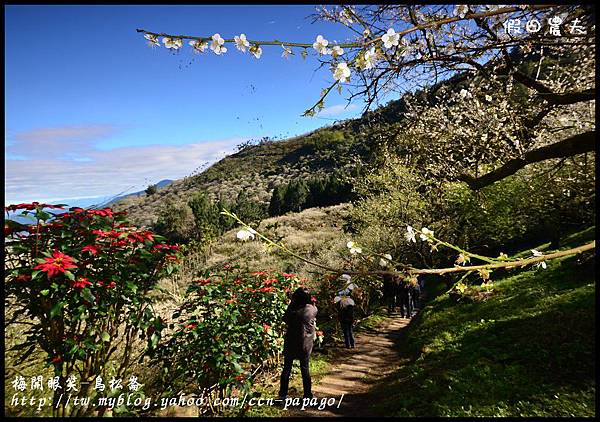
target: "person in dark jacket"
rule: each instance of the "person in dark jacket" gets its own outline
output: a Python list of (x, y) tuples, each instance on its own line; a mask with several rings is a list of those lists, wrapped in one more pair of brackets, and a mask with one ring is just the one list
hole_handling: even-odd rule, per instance
[(354, 311), (353, 313), (354, 306), (354, 302), (349, 295), (347, 296), (341, 296), (339, 301), (337, 301), (338, 314), (338, 318), (344, 335), (344, 339), (346, 348), (355, 348), (355, 343), (353, 333)]
[(296, 290), (292, 296), (291, 301), (282, 319), (288, 325), (284, 339), (284, 365), (281, 377), (280, 384), (279, 397), (284, 399), (287, 395), (290, 376), (294, 359), (299, 359), (303, 383), (304, 398), (312, 398), (312, 390), (311, 379), (309, 369), (309, 361), (313, 346), (315, 333), (316, 317), (318, 310), (311, 302), (311, 297), (308, 290), (301, 287)]
[(411, 296), (411, 300), (412, 310), (414, 311), (417, 307), (419, 302), (421, 290), (420, 292), (420, 286), (416, 278), (414, 278), (410, 281), (411, 291), (410, 289)]
[(412, 313), (412, 309), (410, 297), (410, 288), (408, 284), (403, 280), (402, 281), (400, 277), (396, 277), (396, 282), (398, 286), (398, 295), (400, 311), (401, 317), (404, 318), (406, 314), (406, 318), (410, 318)]
[(383, 289), (384, 299), (387, 303), (388, 315), (392, 313), (396, 304), (396, 293), (397, 287), (394, 281), (394, 277), (389, 274), (383, 274)]

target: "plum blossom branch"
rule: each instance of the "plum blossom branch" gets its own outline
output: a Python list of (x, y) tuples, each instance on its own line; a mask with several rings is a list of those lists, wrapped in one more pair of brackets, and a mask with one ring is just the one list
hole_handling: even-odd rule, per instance
[[(308, 259), (294, 252), (282, 244), (274, 241), (253, 229), (233, 213), (224, 209), (221, 214), (231, 217), (244, 227), (246, 231), (252, 230), (256, 235), (270, 246), (275, 247), (302, 261), (335, 274), (362, 275), (360, 276), (379, 275), (441, 275), (449, 273), (469, 272), (478, 271), (485, 279), (489, 278), (489, 270), (503, 268), (509, 269), (536, 264), (543, 267), (541, 263), (554, 259), (566, 256), (578, 254), (595, 249), (595, 240), (584, 245), (563, 251), (560, 251), (544, 255), (537, 251), (533, 250), (533, 257), (514, 260), (508, 260), (503, 256), (504, 261), (498, 262), (490, 262), (486, 264), (473, 266), (463, 266), (457, 265), (447, 268), (420, 269), (411, 267), (405, 264), (399, 264), (407, 269), (400, 271), (374, 270), (357, 270), (337, 269)], [(351, 241), (346, 245), (351, 251), (354, 250), (354, 254), (361, 254), (363, 250)], [(386, 261), (393, 262), (389, 254), (382, 255), (376, 254), (378, 256), (385, 258)], [(423, 236), (433, 239), (432, 232), (425, 231), (425, 235), (421, 230)]]

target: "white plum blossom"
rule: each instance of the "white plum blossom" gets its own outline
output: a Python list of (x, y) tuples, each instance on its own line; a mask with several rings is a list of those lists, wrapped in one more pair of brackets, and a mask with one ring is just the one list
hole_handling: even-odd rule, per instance
[(208, 44), (206, 41), (192, 40), (188, 44), (193, 47), (195, 52), (198, 53), (202, 53), (208, 48)]
[(181, 39), (165, 37), (163, 39), (163, 44), (164, 42), (166, 48), (170, 49), (177, 50), (182, 47), (183, 43)]
[[(343, 274), (339, 277), (342, 279), (347, 283), (349, 283), (351, 280), (351, 276), (347, 274)], [(350, 241), (349, 243), (351, 243)], [(353, 243), (352, 244), (353, 246)]]
[(400, 35), (396, 33), (394, 29), (393, 28), (389, 28), (386, 34), (384, 34), (381, 38), (381, 39), (384, 43), (385, 48), (389, 49), (393, 47), (398, 45), (400, 40)]
[(215, 54), (220, 55), (227, 52), (227, 48), (223, 46), (224, 42), (224, 38), (221, 38), (220, 34), (217, 33), (212, 36), (212, 40), (210, 48), (212, 49)]
[(332, 56), (335, 58), (342, 55), (344, 52), (344, 50), (339, 46), (337, 45), (333, 47), (331, 51)]
[(368, 38), (369, 37), (371, 33), (369, 29), (367, 27), (363, 32), (363, 36), (364, 38)]
[(144, 36), (148, 41), (148, 45), (151, 46), (160, 46), (159, 40), (158, 40), (157, 36), (150, 34), (145, 34)]
[(359, 254), (363, 253), (361, 248), (356, 246), (356, 245), (353, 241), (349, 241), (348, 243), (347, 241), (347, 247), (352, 255)]
[(346, 9), (345, 9), (343, 10), (342, 10), (339, 17), (342, 22), (347, 25), (350, 25), (354, 23), (353, 19), (352, 19), (350, 11)]
[(238, 231), (236, 236), (238, 237), (236, 238), (242, 241), (246, 241), (250, 239), (254, 239), (256, 232), (252, 229), (248, 229), (250, 230), (241, 229), (243, 230)]
[(379, 264), (381, 267), (386, 267), (391, 259), (392, 261), (392, 256), (389, 254), (384, 254), (385, 259), (380, 257)]
[(423, 241), (431, 241), (433, 236), (434, 232), (425, 227), (424, 226), (421, 230), (420, 239)]
[(262, 49), (261, 47), (257, 45), (254, 45), (250, 47), (250, 53), (253, 54), (256, 59), (258, 59), (261, 57), (262, 53)]
[[(545, 261), (542, 261), (535, 264), (535, 267), (540, 268), (546, 269), (547, 267), (547, 265)], [(533, 253), (533, 257), (539, 257), (543, 256), (543, 253), (535, 249), (532, 249), (531, 252)]]
[(287, 47), (284, 45), (282, 45), (283, 50), (282, 57), (284, 58), (288, 58), (289, 56), (289, 55), (293, 54), (291, 49)]
[(322, 35), (318, 35), (315, 42), (313, 44), (313, 48), (322, 55), (327, 54), (328, 54), (329, 50), (328, 51), (327, 47), (329, 43), (327, 39), (324, 39)]
[(377, 58), (377, 54), (374, 46), (371, 49), (367, 50), (364, 54), (364, 69), (372, 69), (374, 66), (376, 62)]
[(408, 242), (410, 243), (411, 241), (414, 243), (416, 243), (416, 233), (413, 228), (412, 226), (407, 226), (407, 232), (405, 233), (405, 237)]
[(464, 99), (465, 98), (471, 98), (472, 96), (470, 92), (465, 89), (461, 89), (461, 91), (459, 93), (460, 97)]
[(468, 6), (469, 5), (456, 5), (453, 11), (453, 15), (462, 18), (464, 18), (468, 12), (469, 11)]
[(351, 73), (346, 62), (342, 62), (337, 65), (333, 75), (335, 80), (337, 80), (343, 83), (346, 83), (350, 81), (350, 75)]
[(247, 48), (250, 47), (250, 43), (246, 40), (246, 35), (242, 33), (238, 36), (234, 37), (235, 44), (237, 49), (245, 53)]

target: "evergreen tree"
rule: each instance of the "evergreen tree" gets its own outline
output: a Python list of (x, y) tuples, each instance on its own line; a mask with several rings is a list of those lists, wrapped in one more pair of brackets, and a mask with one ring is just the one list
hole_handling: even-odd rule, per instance
[(304, 208), (308, 208), (313, 207), (326, 205), (327, 199), (325, 195), (325, 182), (323, 178), (314, 178), (309, 181), (308, 185), (310, 194)]
[(158, 189), (156, 184), (152, 185), (150, 185), (146, 188), (145, 192), (148, 196), (152, 195), (156, 193)]
[(285, 207), (285, 211), (293, 211), (298, 212), (302, 210), (308, 198), (309, 194), (309, 190), (307, 184), (303, 179), (299, 181), (294, 181), (289, 184), (286, 192), (284, 198)]
[(265, 217), (267, 213), (265, 207), (258, 203), (250, 200), (245, 192), (241, 191), (238, 195), (236, 202), (233, 208), (233, 211), (238, 217), (244, 221), (258, 223)]
[(285, 196), (287, 188), (287, 185), (278, 185), (273, 190), (271, 199), (268, 211), (270, 216), (278, 216), (284, 214)]
[(219, 209), (213, 204), (205, 194), (201, 192), (198, 192), (187, 202), (193, 213), (196, 229), (196, 238), (203, 240), (210, 240), (219, 234), (220, 229), (219, 225), (220, 215)]

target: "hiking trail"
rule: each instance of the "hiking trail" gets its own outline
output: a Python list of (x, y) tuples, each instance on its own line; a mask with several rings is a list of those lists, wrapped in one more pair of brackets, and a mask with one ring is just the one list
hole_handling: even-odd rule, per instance
[[(341, 349), (338, 360), (332, 364), (330, 372), (317, 382), (313, 381), (313, 393), (319, 404), (322, 398), (328, 398), (332, 397), (336, 399), (335, 405), (326, 407), (321, 411), (316, 407), (306, 407), (304, 411), (297, 407), (289, 407), (284, 416), (321, 416), (325, 417), (338, 416), (384, 416), (373, 414), (372, 403), (366, 401), (366, 394), (379, 379), (393, 371), (401, 363), (398, 346), (409, 324), (419, 313), (421, 304), (411, 319), (403, 318), (396, 312), (386, 318), (378, 327), (355, 334), (355, 349)], [(344, 395), (340, 404), (340, 397)]]

